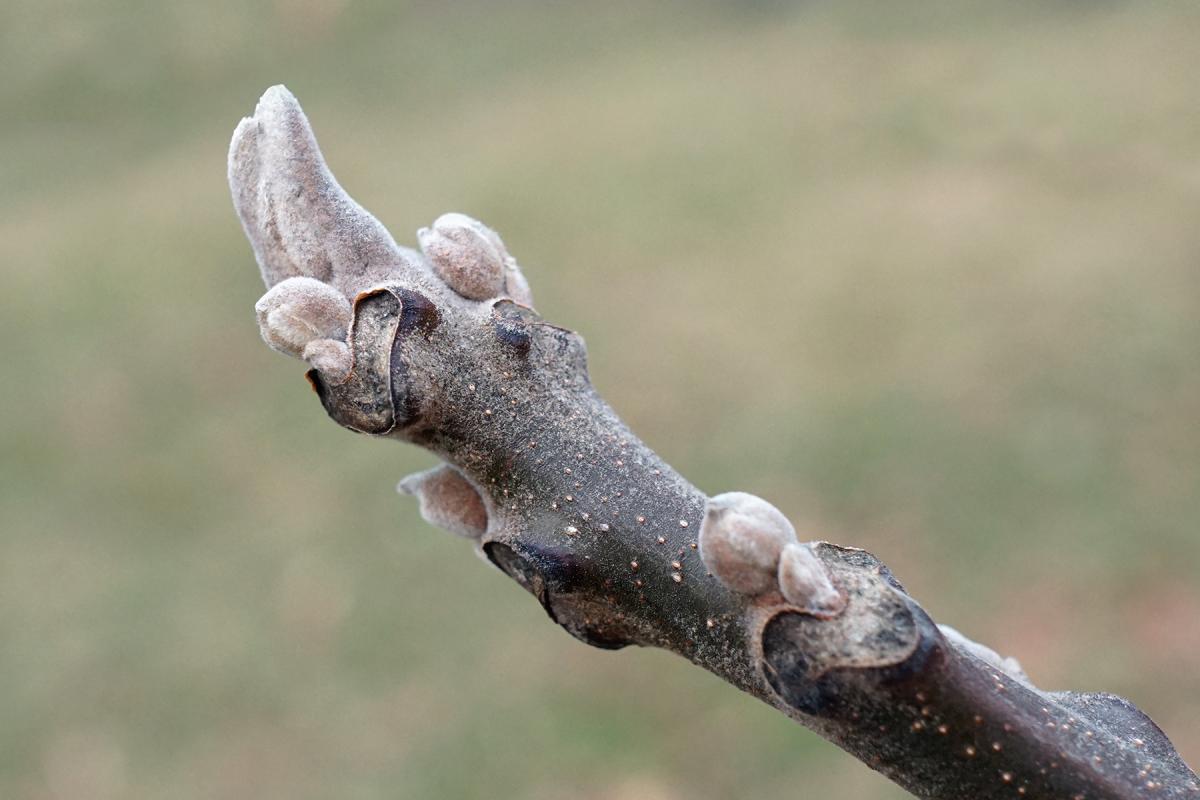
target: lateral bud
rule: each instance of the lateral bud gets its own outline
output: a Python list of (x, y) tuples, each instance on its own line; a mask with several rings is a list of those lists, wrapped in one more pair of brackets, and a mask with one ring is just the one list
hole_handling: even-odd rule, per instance
[(305, 346), (302, 356), (304, 360), (321, 373), (330, 382), (339, 383), (345, 380), (350, 374), (353, 364), (352, 357), (348, 347), (345, 342), (332, 339), (314, 339)]
[(505, 277), (505, 290), (509, 297), (515, 302), (530, 308), (534, 307), (532, 294), (529, 284), (517, 262), (512, 256), (507, 256), (505, 263), (506, 270)]
[(428, 257), (437, 275), (454, 291), (471, 300), (484, 300), (504, 294), (507, 253), (498, 235), (479, 221), (460, 213), (447, 213), (439, 217), (430, 228), (422, 228), (416, 233), (422, 252)]
[(345, 340), (352, 315), (350, 304), (342, 294), (329, 285), (311, 277), (290, 277), (274, 285), (255, 305), (256, 316), (263, 338), (273, 349), (296, 358), (303, 358), (304, 351), (310, 342), (320, 339)]
[(784, 515), (769, 502), (748, 493), (729, 492), (708, 499), (698, 541), (701, 558), (709, 571), (731, 590), (751, 596), (763, 594), (776, 589), (780, 555), (784, 548), (797, 541), (794, 528)]
[(405, 477), (398, 484), (397, 491), (402, 494), (414, 495), (418, 498), (420, 515), (430, 524), (466, 538), (479, 539), (486, 532), (488, 520), (486, 508), (478, 492), (457, 469), (446, 463), (432, 469)]
[(778, 580), (780, 591), (788, 602), (814, 615), (823, 616), (835, 615), (845, 607), (846, 599), (834, 585), (825, 566), (808, 544), (791, 543), (784, 548), (780, 555), (778, 571)]
[(1028, 684), (1032, 683), (1015, 657), (1001, 656), (998, 652), (983, 644), (970, 639), (953, 627), (945, 624), (938, 624), (939, 630), (948, 641), (987, 663)]

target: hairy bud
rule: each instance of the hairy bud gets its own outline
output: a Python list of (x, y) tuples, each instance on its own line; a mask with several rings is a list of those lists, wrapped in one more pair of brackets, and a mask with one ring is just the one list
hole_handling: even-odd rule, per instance
[(475, 219), (459, 213), (447, 213), (436, 219), (431, 228), (421, 228), (417, 234), (420, 247), (432, 264), (436, 274), (457, 293), (471, 300), (483, 300), (499, 296), (504, 293), (507, 252), (497, 234)]
[(533, 299), (530, 287), (515, 259), (509, 256), (506, 261), (505, 289), (510, 298), (517, 303), (528, 307), (533, 308)]
[(352, 368), (352, 357), (348, 347), (344, 342), (331, 339), (315, 339), (308, 343), (303, 352), (303, 359), (323, 374), (328, 381), (335, 384), (340, 383), (348, 377)]
[(263, 338), (272, 348), (291, 356), (301, 358), (308, 344), (314, 340), (329, 339), (341, 341), (345, 339), (352, 314), (350, 304), (344, 296), (329, 285), (310, 277), (290, 277), (276, 284), (256, 303), (255, 311)]
[(477, 491), (458, 470), (447, 464), (443, 464), (435, 468), (408, 476), (398, 483), (397, 489), (401, 494), (417, 495), (421, 516), (430, 524), (461, 536), (478, 540), (486, 531), (488, 520), (487, 512), (482, 499)]
[(780, 554), (778, 577), (780, 591), (788, 602), (814, 614), (823, 615), (835, 614), (845, 607), (845, 599), (832, 582), (827, 570), (810, 546), (806, 544), (793, 543), (786, 546)]
[(786, 546), (796, 541), (794, 528), (784, 515), (769, 502), (747, 493), (733, 492), (709, 498), (699, 536), (700, 555), (708, 570), (730, 589), (748, 595), (762, 594), (776, 588), (780, 554)]
[(1026, 683), (1030, 682), (1017, 658), (1002, 656), (990, 647), (970, 639), (956, 629), (946, 624), (939, 624), (938, 628), (949, 641), (987, 663)]

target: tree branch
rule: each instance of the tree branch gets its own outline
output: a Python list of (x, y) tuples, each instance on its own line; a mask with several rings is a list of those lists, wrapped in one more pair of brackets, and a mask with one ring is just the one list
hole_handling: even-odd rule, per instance
[(1046, 692), (1033, 687), (1015, 663), (934, 623), (874, 555), (823, 542), (800, 544), (787, 520), (767, 502), (737, 492), (708, 499), (631, 433), (589, 384), (583, 339), (539, 317), (520, 269), (496, 233), (468, 217), (450, 213), (418, 233), (421, 252), (399, 247), (377, 221), (345, 194), (326, 167), (301, 108), (284, 87), (273, 87), (235, 131), (228, 172), (235, 204), (269, 290), (257, 307), (264, 337), (272, 347), (309, 362), (308, 377), (331, 418), (353, 431), (411, 442), (440, 455), (445, 465), (402, 481), (400, 490), (418, 496), (426, 520), (471, 539), (486, 558), (536, 597), (553, 621), (587, 644), (610, 649), (635, 644), (670, 649), (784, 712), (919, 796), (934, 798), (1200, 798), (1200, 783), (1156, 725), (1129, 702), (1111, 695)]

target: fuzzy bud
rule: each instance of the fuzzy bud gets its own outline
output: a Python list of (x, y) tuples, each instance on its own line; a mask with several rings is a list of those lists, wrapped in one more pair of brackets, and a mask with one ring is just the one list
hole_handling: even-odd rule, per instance
[(1013, 657), (1005, 657), (985, 645), (970, 639), (953, 627), (939, 623), (938, 628), (947, 640), (988, 664), (1001, 670), (1013, 677), (1026, 683), (1030, 683), (1029, 679), (1018, 660)]
[(486, 508), (478, 492), (457, 469), (447, 464), (443, 464), (435, 468), (408, 476), (398, 483), (397, 492), (417, 496), (421, 516), (430, 524), (466, 538), (478, 539), (486, 532), (488, 521)]
[(484, 300), (499, 296), (505, 292), (506, 251), (497, 234), (478, 221), (460, 213), (447, 213), (436, 219), (431, 228), (421, 228), (417, 234), (421, 249), (429, 259), (437, 275), (453, 290), (464, 297), (474, 300)]
[(298, 358), (302, 357), (306, 347), (312, 340), (323, 339), (345, 340), (352, 314), (350, 304), (344, 296), (329, 285), (310, 277), (290, 277), (276, 284), (256, 303), (255, 311), (263, 338), (273, 349)]
[(708, 570), (730, 589), (748, 595), (762, 594), (776, 588), (780, 554), (786, 546), (796, 541), (794, 528), (784, 515), (769, 502), (747, 493), (733, 492), (709, 498), (699, 536), (699, 548), (701, 557)]
[(786, 546), (780, 555), (778, 581), (781, 592), (788, 602), (813, 614), (824, 615), (837, 614), (845, 605), (845, 599), (833, 584), (826, 568), (810, 546), (806, 544), (793, 543)]
[(303, 352), (303, 359), (324, 375), (326, 379), (332, 383), (341, 383), (349, 376), (352, 366), (352, 358), (348, 347), (344, 342), (331, 339), (315, 339), (308, 343)]
[(506, 260), (505, 287), (506, 293), (514, 302), (533, 309), (533, 299), (530, 287), (519, 266), (510, 255)]

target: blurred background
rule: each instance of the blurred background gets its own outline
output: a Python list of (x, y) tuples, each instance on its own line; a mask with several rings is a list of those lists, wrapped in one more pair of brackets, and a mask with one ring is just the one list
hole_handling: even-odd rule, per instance
[(936, 617), (1020, 660), (1039, 686), (1120, 692), (1153, 715), (1193, 765), (1200, 763), (1200, 253), (1200, 7), (1189, 3), (382, 2), (166, 3), (7, 0), (0, 8), (0, 354), (6, 378), (0, 431), (0, 796), (22, 798), (581, 798), (600, 800), (905, 796), (897, 788), (783, 716), (662, 651), (595, 652), (566, 636), (514, 583), (474, 558), (466, 544), (421, 523), (414, 503), (392, 493), (397, 478), (434, 462), (416, 449), (354, 436), (329, 423), (296, 363), (266, 349), (251, 310), (264, 288), (227, 196), (225, 161), (230, 132), (267, 86), (283, 81), (300, 97), (340, 182), (404, 242), (444, 210), (470, 212), (498, 229), (526, 269), (543, 315), (586, 334), (594, 382), (637, 432), (704, 491), (751, 490), (784, 508), (804, 536), (869, 547)]

